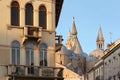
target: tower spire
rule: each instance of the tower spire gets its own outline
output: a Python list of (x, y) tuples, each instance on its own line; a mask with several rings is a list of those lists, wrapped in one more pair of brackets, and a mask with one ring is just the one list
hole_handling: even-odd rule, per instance
[(96, 45), (97, 43), (97, 48), (100, 49), (104, 49), (104, 40), (102, 32), (101, 25), (98, 31), (98, 34), (96, 42), (97, 42)]
[(75, 24), (75, 20), (73, 16), (73, 22), (72, 29), (72, 33), (73, 35), (77, 35), (76, 25)]
[(71, 32), (69, 28), (68, 37), (71, 36)]
[(66, 45), (67, 49), (71, 49), (71, 42), (70, 44), (71, 40), (71, 32), (69, 28), (67, 40), (66, 43)]

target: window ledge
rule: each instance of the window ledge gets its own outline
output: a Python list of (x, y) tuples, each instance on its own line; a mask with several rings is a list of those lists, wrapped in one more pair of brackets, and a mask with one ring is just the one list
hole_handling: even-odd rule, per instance
[(24, 27), (12, 25), (7, 25), (7, 29), (9, 30), (13, 28), (19, 29), (23, 29)]
[(43, 32), (49, 32), (51, 34), (56, 32), (54, 31), (50, 31), (46, 29), (42, 29)]

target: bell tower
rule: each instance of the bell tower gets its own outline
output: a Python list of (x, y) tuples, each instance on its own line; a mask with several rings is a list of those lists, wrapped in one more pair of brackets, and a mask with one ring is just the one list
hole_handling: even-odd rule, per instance
[(98, 31), (98, 37), (97, 35), (96, 45), (97, 49), (102, 49), (103, 51), (104, 47), (104, 37), (103, 36), (101, 26)]

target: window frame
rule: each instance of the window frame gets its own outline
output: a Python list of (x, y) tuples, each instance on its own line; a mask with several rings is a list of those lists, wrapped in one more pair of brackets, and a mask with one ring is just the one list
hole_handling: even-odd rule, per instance
[(34, 64), (34, 44), (31, 42), (27, 42), (25, 45), (25, 49), (26, 61), (26, 65), (29, 65)]
[[(47, 29), (47, 10), (45, 6), (44, 5), (40, 5), (39, 7), (39, 11), (38, 15), (39, 13), (38, 17), (39, 15), (39, 21), (38, 19), (39, 23), (39, 26), (43, 28), (41, 29)], [(44, 16), (43, 17), (43, 15), (44, 15)]]
[[(17, 41), (13, 41), (11, 45), (11, 64), (16, 65), (20, 65), (20, 43)], [(13, 53), (13, 51), (14, 51), (14, 52)]]
[(12, 1), (11, 4), (11, 25), (15, 26), (17, 26), (15, 27), (20, 26), (20, 7), (18, 2), (16, 1)]
[(40, 66), (47, 66), (47, 45), (45, 43), (41, 43), (40, 45), (39, 43), (39, 58)]
[(32, 4), (31, 3), (27, 3), (25, 6), (25, 25), (29, 25), (33, 26), (34, 24), (34, 9)]

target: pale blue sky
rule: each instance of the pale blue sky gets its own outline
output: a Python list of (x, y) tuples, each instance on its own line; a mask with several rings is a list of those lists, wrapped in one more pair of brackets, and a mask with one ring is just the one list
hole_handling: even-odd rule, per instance
[(75, 18), (75, 22), (77, 29), (78, 33), (78, 37), (83, 50), (85, 52), (89, 54), (92, 50), (96, 49), (96, 40), (98, 33), (99, 26), (101, 26), (103, 34), (105, 41), (105, 49), (107, 43), (110, 43), (110, 34), (108, 33), (112, 32), (112, 41), (114, 41), (120, 38), (120, 0), (64, 0), (64, 1), (59, 22), (57, 29), (57, 34), (58, 34), (62, 35), (64, 40), (63, 43), (64, 44), (66, 43), (66, 39), (68, 34), (69, 29), (71, 29), (72, 25), (72, 19), (73, 15)]

